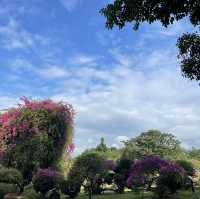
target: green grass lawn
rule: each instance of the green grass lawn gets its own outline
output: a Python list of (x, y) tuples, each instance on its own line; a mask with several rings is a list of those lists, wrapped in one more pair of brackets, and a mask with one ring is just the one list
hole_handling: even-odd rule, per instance
[[(142, 197), (138, 194), (132, 193), (126, 193), (124, 194), (107, 194), (97, 195), (93, 196), (93, 199), (139, 199)], [(86, 195), (81, 195), (76, 199), (88, 199), (88, 196)], [(146, 193), (145, 195), (144, 193), (144, 198), (148, 198), (152, 195), (150, 193)]]
[[(133, 192), (126, 192), (125, 194), (121, 194), (105, 193), (101, 195), (95, 195), (94, 194), (93, 199), (142, 199), (142, 194), (137, 194)], [(198, 188), (196, 188), (196, 192), (194, 195), (191, 190), (185, 191), (181, 191), (178, 193), (179, 199), (200, 199), (200, 187)], [(24, 194), (24, 199), (43, 199), (43, 197), (35, 197), (39, 195), (30, 187), (28, 188), (26, 188)], [(144, 195), (143, 199), (150, 199), (153, 194), (150, 192), (145, 192)], [(79, 199), (88, 199), (88, 195), (82, 193), (76, 198)], [(67, 197), (63, 195), (62, 195), (61, 199), (66, 199)]]
[[(97, 195), (93, 196), (93, 199), (139, 199), (143, 198), (141, 196), (143, 195), (136, 194), (132, 192), (128, 192), (130, 193), (120, 194), (107, 194)], [(198, 189), (194, 195), (191, 191), (180, 191), (178, 194), (179, 198), (182, 199), (200, 199), (200, 189)], [(88, 199), (88, 196), (86, 195), (82, 194), (76, 199)], [(149, 197), (153, 195), (150, 193), (145, 193), (144, 195), (144, 199), (151, 198)]]

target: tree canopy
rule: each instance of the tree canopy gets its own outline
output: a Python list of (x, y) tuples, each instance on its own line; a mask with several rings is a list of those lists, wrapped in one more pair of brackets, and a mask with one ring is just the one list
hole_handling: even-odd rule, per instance
[[(140, 135), (135, 138), (132, 139), (125, 143), (124, 156), (124, 157), (133, 159), (148, 155), (158, 155), (162, 157), (173, 157), (177, 155), (181, 150), (180, 149), (180, 142), (176, 139), (174, 135), (166, 133), (163, 133), (157, 130), (149, 130), (149, 131), (141, 133)], [(129, 156), (133, 156), (134, 157), (129, 157)]]
[[(185, 17), (194, 27), (198, 27), (200, 24), (200, 0), (115, 0), (109, 4), (105, 7), (101, 9), (100, 13), (106, 17), (106, 27), (110, 29), (117, 25), (121, 29), (128, 23), (133, 23), (134, 30), (138, 30), (140, 24), (146, 22), (150, 24), (154, 22), (159, 21), (166, 29), (169, 25), (179, 21)], [(181, 67), (183, 76), (188, 78), (192, 80), (194, 79), (198, 81), (200, 80), (200, 36), (198, 31), (193, 33), (186, 33), (178, 39), (177, 46), (179, 49), (179, 57), (181, 61)]]

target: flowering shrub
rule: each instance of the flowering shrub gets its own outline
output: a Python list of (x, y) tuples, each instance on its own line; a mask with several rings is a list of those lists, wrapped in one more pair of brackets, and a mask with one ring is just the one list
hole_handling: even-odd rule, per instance
[[(70, 145), (72, 137), (72, 129), (73, 123), (74, 111), (71, 105), (62, 103), (57, 103), (51, 100), (30, 100), (25, 97), (21, 98), (24, 103), (17, 105), (19, 107), (11, 109), (4, 113), (0, 115), (0, 157), (2, 161), (5, 166), (13, 167), (19, 169), (22, 173), (25, 179), (30, 181), (32, 177), (32, 171), (37, 167), (43, 167), (43, 168), (55, 165), (58, 160), (60, 160), (64, 149)], [(70, 148), (70, 153), (72, 150)]]
[[(130, 172), (127, 182), (129, 186), (135, 185), (136, 186), (146, 186), (147, 184), (148, 188), (150, 188), (152, 184), (156, 180), (160, 173), (166, 172), (170, 172), (180, 174), (178, 175), (183, 176), (185, 175), (185, 173), (184, 169), (177, 164), (173, 162), (161, 159), (159, 156), (148, 156), (144, 158), (145, 159), (135, 161), (132, 166)], [(139, 179), (139, 184), (138, 182)]]
[(39, 169), (33, 178), (33, 186), (36, 192), (41, 192), (39, 193), (45, 194), (52, 189), (58, 186), (60, 181), (60, 177), (58, 173), (58, 172), (51, 168), (46, 168), (48, 169)]

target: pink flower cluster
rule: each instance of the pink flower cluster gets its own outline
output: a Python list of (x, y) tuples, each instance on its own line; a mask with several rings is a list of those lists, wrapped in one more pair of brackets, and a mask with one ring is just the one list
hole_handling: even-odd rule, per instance
[(73, 153), (75, 149), (75, 144), (73, 143), (69, 144), (68, 143), (67, 149), (67, 153)]
[[(0, 143), (3, 142), (1, 141), (16, 139), (14, 138), (21, 136), (19, 135), (27, 134), (32, 135), (37, 133), (40, 131), (36, 128), (31, 126), (29, 122), (30, 121), (25, 120), (19, 123), (16, 122), (21, 113), (20, 110), (16, 109), (14, 109), (12, 110), (7, 112), (1, 115), (0, 116)], [(0, 148), (2, 148), (1, 145), (0, 146)]]
[(49, 111), (50, 112), (59, 112), (65, 114), (65, 118), (67, 123), (72, 123), (73, 121), (74, 115), (75, 113), (73, 108), (72, 105), (69, 104), (57, 103), (49, 99), (40, 101), (34, 100), (30, 100), (26, 97), (21, 97), (20, 99), (22, 100), (24, 104), (22, 105), (34, 111), (36, 110), (45, 109)]
[[(23, 104), (18, 104), (20, 105), (16, 108), (10, 109), (10, 110), (2, 114), (0, 114), (0, 151), (1, 153), (5, 151), (6, 150), (6, 146), (8, 143), (12, 143), (16, 138), (26, 136), (31, 136), (39, 133), (39, 129), (31, 123), (33, 121), (29, 121), (24, 118), (19, 121), (18, 121), (21, 116), (22, 116), (23, 110), (30, 109), (31, 111), (35, 111), (39, 110), (44, 109), (50, 112), (55, 112), (62, 114), (67, 124), (73, 124), (74, 112), (73, 108), (70, 104), (58, 103), (54, 102), (50, 99), (38, 101), (34, 100), (30, 100), (26, 97), (22, 97)], [(74, 150), (75, 146), (71, 145), (73, 146), (70, 146), (70, 151)]]

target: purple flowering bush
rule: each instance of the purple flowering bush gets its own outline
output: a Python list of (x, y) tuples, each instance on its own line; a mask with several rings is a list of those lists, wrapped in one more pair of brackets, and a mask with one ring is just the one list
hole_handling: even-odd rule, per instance
[(143, 187), (147, 189), (149, 189), (153, 183), (157, 183), (157, 186), (160, 186), (162, 184), (167, 187), (170, 191), (171, 193), (175, 192), (178, 188), (180, 188), (182, 180), (185, 175), (186, 174), (184, 169), (174, 162), (161, 159), (159, 156), (146, 156), (144, 159), (135, 161), (132, 166), (130, 170), (129, 176), (127, 182), (130, 188), (131, 187)]
[(57, 171), (51, 168), (46, 168), (48, 169), (39, 169), (36, 173), (33, 178), (33, 187), (36, 192), (39, 192), (43, 194), (47, 194), (46, 193), (54, 188), (58, 187), (62, 180), (62, 178)]
[(162, 195), (166, 193), (164, 192), (163, 194), (159, 192), (162, 190), (162, 187), (167, 187), (168, 189), (169, 194), (173, 194), (179, 189), (182, 187), (185, 173), (185, 171), (180, 167), (176, 164), (172, 164), (174, 163), (170, 164), (166, 167), (161, 168), (160, 174), (158, 178), (156, 183), (157, 185), (157, 192), (160, 198), (165, 197)]

